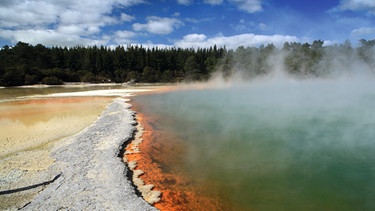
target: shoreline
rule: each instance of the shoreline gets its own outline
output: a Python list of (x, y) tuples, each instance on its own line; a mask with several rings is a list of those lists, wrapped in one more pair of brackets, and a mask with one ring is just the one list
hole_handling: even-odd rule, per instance
[(137, 121), (135, 132), (132, 139), (127, 142), (129, 143), (124, 144), (123, 148), (124, 152), (120, 154), (125, 164), (129, 168), (128, 179), (133, 183), (134, 187), (137, 191), (137, 195), (142, 196), (143, 199), (150, 204), (153, 205), (161, 200), (161, 192), (157, 190), (154, 190), (154, 184), (145, 184), (145, 181), (141, 177), (145, 172), (141, 169), (137, 168), (138, 161), (140, 157), (141, 150), (140, 152), (140, 146), (143, 141), (143, 135), (144, 129), (140, 121), (139, 122), (135, 116), (135, 120)]
[(50, 184), (41, 192), (28, 204), (22, 208), (29, 210), (72, 209), (105, 210), (157, 210), (137, 196), (131, 183), (126, 176), (129, 170), (119, 157), (123, 144), (132, 138), (135, 127), (134, 113), (130, 108), (130, 104), (126, 103), (124, 99), (116, 98), (103, 112), (97, 120), (90, 126), (76, 135), (66, 138), (55, 146), (52, 155), (56, 160), (52, 166), (48, 169), (48, 175), (54, 177), (60, 175), (54, 182)]
[[(0, 201), (8, 202), (1, 207), (5, 209), (30, 209), (34, 210), (57, 209), (62, 208), (99, 210), (106, 209), (112, 209), (139, 210), (157, 210), (141, 198), (128, 175), (132, 173), (128, 168), (127, 164), (122, 161), (122, 157), (125, 147), (134, 135), (136, 123), (135, 118), (135, 113), (124, 97), (147, 94), (151, 92), (160, 92), (174, 89), (174, 86), (127, 87), (119, 92), (112, 90), (93, 91), (53, 94), (42, 96), (31, 96), (41, 100), (51, 98), (58, 99), (66, 97), (109, 97), (113, 98), (102, 111), (95, 121), (76, 134), (37, 147), (24, 152), (20, 151), (15, 154), (18, 160), (32, 161), (37, 167), (33, 167), (33, 175), (22, 173), (18, 175), (10, 175), (12, 180), (16, 179), (24, 182), (0, 188)], [(48, 159), (42, 163), (39, 156), (41, 152)], [(21, 171), (30, 172), (27, 168), (22, 167)], [(14, 173), (0, 172), (6, 176)], [(6, 165), (13, 167), (13, 161)], [(8, 158), (4, 157), (0, 162), (4, 162)], [(114, 96), (122, 97), (115, 99)]]
[[(169, 133), (163, 129), (158, 127), (159, 117), (155, 114), (150, 115), (145, 112), (140, 104), (133, 100), (128, 103), (132, 104), (131, 108), (135, 113), (136, 120), (142, 127), (143, 132), (140, 137), (140, 141), (134, 140), (136, 147), (136, 153), (131, 153), (125, 154), (126, 159), (131, 162), (136, 161), (134, 167), (130, 169), (140, 173), (132, 180), (142, 180), (141, 184), (152, 188), (147, 190), (146, 193), (150, 190), (160, 192), (160, 198), (153, 204), (155, 208), (166, 211), (189, 210), (227, 210), (217, 198), (207, 196), (203, 194), (205, 187), (198, 187), (194, 185), (194, 179), (187, 176), (183, 173), (184, 159), (182, 155), (188, 153), (182, 140), (174, 135)], [(130, 144), (127, 149), (131, 150), (134, 147)]]

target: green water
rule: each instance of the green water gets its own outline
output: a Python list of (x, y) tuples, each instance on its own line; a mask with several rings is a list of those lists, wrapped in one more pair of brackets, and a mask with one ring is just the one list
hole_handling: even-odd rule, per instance
[(184, 156), (186, 173), (196, 179), (195, 185), (202, 183), (212, 183), (212, 191), (235, 210), (375, 210), (375, 85), (366, 82), (328, 81), (316, 81), (286, 82), (268, 82), (238, 85), (224, 88), (180, 91), (134, 98), (147, 112), (154, 113), (166, 120), (158, 123), (163, 130), (172, 131), (183, 140), (188, 150)]

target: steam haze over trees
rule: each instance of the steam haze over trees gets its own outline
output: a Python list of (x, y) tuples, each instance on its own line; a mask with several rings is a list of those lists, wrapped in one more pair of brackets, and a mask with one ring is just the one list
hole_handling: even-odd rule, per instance
[(354, 48), (349, 41), (339, 45), (323, 46), (324, 42), (320, 40), (316, 40), (310, 43), (285, 42), (282, 48), (277, 48), (273, 44), (263, 45), (259, 47), (249, 47), (241, 46), (234, 50), (213, 46), (209, 48), (147, 48), (140, 46), (133, 46), (110, 48), (102, 46), (96, 46), (86, 47), (78, 46), (70, 48), (64, 47), (46, 47), (40, 44), (34, 46), (20, 41), (14, 47), (4, 46), (0, 51), (0, 86), (12, 86), (38, 84), (61, 84), (65, 82), (113, 82), (122, 83), (132, 80), (149, 83), (160, 82), (201, 81), (209, 79), (213, 73), (218, 71), (226, 78), (238, 73), (245, 78), (252, 78), (270, 73), (281, 67), (284, 72), (299, 78), (314, 77), (326, 77), (344, 72), (367, 70), (371, 71), (375, 69), (375, 40), (366, 40), (362, 39), (359, 46)]

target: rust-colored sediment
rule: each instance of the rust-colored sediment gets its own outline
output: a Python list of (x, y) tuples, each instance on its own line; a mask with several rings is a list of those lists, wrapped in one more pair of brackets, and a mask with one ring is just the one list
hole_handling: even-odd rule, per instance
[[(133, 109), (137, 111), (137, 120), (144, 128), (142, 137), (143, 141), (139, 146), (141, 153), (129, 154), (125, 155), (125, 159), (129, 162), (136, 160), (138, 166), (134, 169), (141, 169), (144, 173), (139, 177), (147, 184), (154, 184), (154, 190), (161, 191), (161, 200), (153, 205), (158, 209), (164, 211), (187, 210), (224, 210), (219, 200), (208, 196), (203, 193), (207, 188), (197, 184), (183, 172), (183, 156), (186, 152), (182, 142), (177, 139), (172, 135), (160, 130), (153, 128), (152, 123), (158, 120), (156, 116), (146, 116), (138, 111), (137, 106), (133, 104)], [(128, 148), (133, 147), (128, 145)], [(178, 166), (181, 166), (180, 171)]]

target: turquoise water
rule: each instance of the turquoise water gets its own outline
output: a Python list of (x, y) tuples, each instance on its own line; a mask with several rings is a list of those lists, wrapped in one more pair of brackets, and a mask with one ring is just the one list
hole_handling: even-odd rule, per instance
[(235, 210), (375, 210), (375, 85), (366, 82), (330, 81), (295, 81), (273, 82), (263, 82), (229, 86), (224, 88), (189, 90), (139, 97), (135, 99), (147, 111), (161, 116), (163, 120), (157, 126), (174, 133), (183, 140), (188, 152), (179, 156), (184, 156), (186, 173), (196, 179), (193, 185), (214, 184), (207, 194), (219, 195), (224, 202)]

